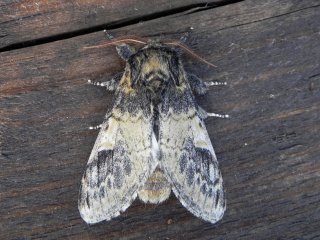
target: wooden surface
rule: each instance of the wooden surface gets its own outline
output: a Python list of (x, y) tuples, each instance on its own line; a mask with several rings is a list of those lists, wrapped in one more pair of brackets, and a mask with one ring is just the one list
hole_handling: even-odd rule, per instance
[[(207, 4), (200, 1), (84, 1), (76, 0), (71, 3), (56, 1), (11, 1), (1, 0), (0, 5), (0, 195), (0, 239), (302, 239), (320, 239), (320, 23), (320, 1), (277, 0), (255, 1), (211, 1)], [(220, 67), (212, 68), (188, 56), (184, 56), (185, 68), (206, 80), (214, 79), (228, 82), (228, 86), (215, 88), (197, 101), (209, 112), (226, 113), (231, 114), (231, 119), (207, 119), (206, 124), (220, 163), (227, 199), (227, 210), (222, 221), (214, 225), (201, 221), (189, 213), (173, 195), (162, 205), (145, 205), (137, 200), (126, 212), (114, 220), (89, 226), (79, 216), (77, 201), (80, 180), (98, 132), (87, 130), (89, 126), (99, 124), (111, 105), (112, 95), (100, 88), (88, 85), (86, 81), (104, 74), (109, 77), (123, 68), (124, 64), (118, 57), (114, 48), (84, 50), (83, 47), (107, 41), (101, 30), (106, 26), (115, 37), (132, 34), (148, 38), (178, 39), (187, 30), (193, 27), (189, 46), (201, 56)]]

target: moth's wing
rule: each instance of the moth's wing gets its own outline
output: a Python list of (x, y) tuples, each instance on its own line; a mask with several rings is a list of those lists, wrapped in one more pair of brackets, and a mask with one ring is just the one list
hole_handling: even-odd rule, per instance
[[(152, 133), (152, 115), (146, 115), (137, 105), (134, 114), (132, 114), (116, 107), (113, 110), (111, 116), (102, 126), (89, 159), (81, 184), (78, 207), (82, 218), (88, 223), (92, 224), (118, 216), (121, 212), (125, 211), (136, 197), (138, 192), (156, 167), (157, 161), (155, 156), (158, 146), (155, 137)], [(123, 101), (117, 100), (123, 108)]]
[(195, 102), (190, 89), (186, 87), (177, 91), (176, 87), (171, 87), (170, 91), (162, 98), (162, 104), (159, 109), (160, 114), (159, 123), (161, 160), (161, 166), (172, 186), (173, 191), (182, 204), (194, 215), (212, 223), (216, 222), (222, 218), (225, 210), (225, 201), (221, 174), (218, 167), (217, 159), (205, 126), (202, 120), (198, 116)]

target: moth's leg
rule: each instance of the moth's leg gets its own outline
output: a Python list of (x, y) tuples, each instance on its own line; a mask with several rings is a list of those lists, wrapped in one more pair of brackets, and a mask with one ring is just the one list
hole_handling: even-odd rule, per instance
[(205, 119), (209, 117), (227, 118), (231, 117), (227, 114), (223, 114), (209, 113), (204, 110), (204, 109), (199, 106), (198, 107), (198, 116), (202, 119), (204, 120)]
[[(97, 130), (101, 128), (105, 122), (109, 121), (108, 120), (111, 116), (112, 115), (110, 109), (105, 116), (103, 123), (100, 124), (95, 126), (90, 126), (89, 129), (92, 130)], [(107, 129), (108, 125), (108, 123), (106, 126)]]
[(214, 86), (227, 85), (227, 83), (225, 82), (210, 81), (206, 82), (199, 78), (193, 74), (188, 74), (187, 77), (188, 80), (191, 88), (194, 93), (201, 95), (205, 94), (208, 90), (210, 86)]
[(227, 82), (223, 82), (213, 81), (209, 81), (204, 83), (208, 86), (223, 86), (227, 85)]
[(102, 124), (101, 124), (94, 126), (90, 126), (89, 129), (92, 130), (96, 130), (101, 128), (102, 126)]
[(93, 81), (89, 79), (88, 82), (89, 83), (93, 85), (98, 86), (104, 87), (108, 90), (110, 91), (114, 91), (118, 85), (119, 81), (120, 81), (123, 74), (123, 72), (119, 72), (121, 73), (118, 73), (111, 79), (107, 81), (104, 80), (106, 79), (105, 75), (103, 75), (97, 78)]
[(210, 113), (207, 112), (207, 117), (211, 117), (224, 118), (228, 118), (231, 117), (227, 114), (224, 114)]

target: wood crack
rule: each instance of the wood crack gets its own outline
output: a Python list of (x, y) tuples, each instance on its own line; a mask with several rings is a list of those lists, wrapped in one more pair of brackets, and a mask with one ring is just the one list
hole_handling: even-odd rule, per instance
[(197, 7), (189, 10), (184, 13), (184, 15), (188, 15), (203, 11), (209, 10), (214, 8), (221, 7), (227, 5), (238, 3), (243, 1), (245, 0), (231, 0), (229, 1), (221, 1), (213, 3), (206, 3), (206, 5), (204, 6)]
[(144, 22), (177, 14), (187, 12), (186, 14), (190, 14), (201, 11), (208, 10), (213, 8), (220, 7), (230, 4), (233, 4), (244, 0), (223, 0), (218, 2), (210, 3), (205, 2), (203, 3), (191, 4), (189, 5), (167, 10), (156, 12), (151, 14), (133, 18), (128, 18), (113, 22), (101, 24), (96, 26), (91, 27), (73, 31), (40, 38), (16, 43), (0, 48), (0, 52), (12, 51), (13, 50), (40, 45), (71, 38), (92, 33), (104, 30), (111, 30), (129, 26), (134, 25), (140, 22)]

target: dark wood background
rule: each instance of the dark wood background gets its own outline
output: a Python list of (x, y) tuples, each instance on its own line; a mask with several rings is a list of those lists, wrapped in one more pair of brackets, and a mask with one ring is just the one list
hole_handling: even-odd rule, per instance
[[(164, 1), (132, 0), (108, 1), (96, 0), (90, 1), (0, 0), (0, 239), (7, 239), (301, 239), (320, 239), (320, 14), (320, 0), (212, 1)], [(216, 70), (186, 55), (184, 59), (186, 68), (206, 80), (214, 79), (228, 82), (228, 87), (215, 87), (204, 97), (197, 99), (204, 109), (213, 112), (231, 114), (231, 119), (207, 119), (206, 124), (220, 163), (227, 199), (227, 210), (222, 221), (214, 225), (204, 222), (190, 214), (173, 195), (165, 203), (158, 205), (145, 205), (137, 201), (121, 216), (111, 221), (89, 226), (80, 217), (77, 207), (78, 188), (87, 160), (98, 131), (87, 130), (89, 126), (101, 123), (105, 113), (111, 106), (112, 96), (103, 89), (86, 84), (87, 80), (105, 74), (107, 78), (122, 69), (124, 65), (113, 47), (95, 50), (82, 48), (106, 41), (103, 31), (106, 27), (113, 36), (135, 35), (148, 38), (177, 39), (192, 28), (189, 46), (200, 55), (217, 65)]]

